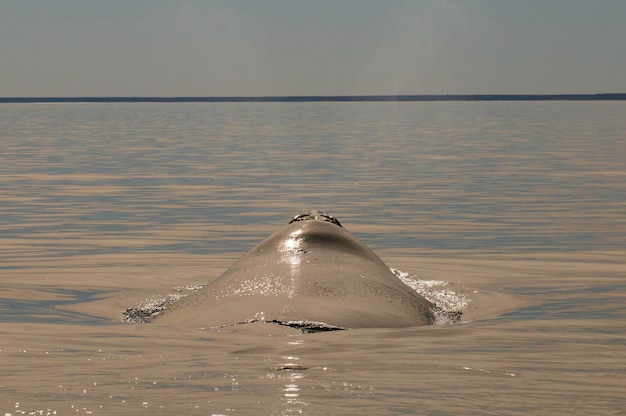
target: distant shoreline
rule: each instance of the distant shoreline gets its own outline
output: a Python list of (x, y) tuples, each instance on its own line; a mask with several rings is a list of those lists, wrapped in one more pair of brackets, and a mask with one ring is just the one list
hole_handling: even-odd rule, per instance
[(200, 103), (204, 102), (212, 103), (267, 102), (425, 102), (448, 101), (607, 101), (626, 100), (626, 93), (603, 93), (599, 94), (556, 94), (534, 95), (514, 94), (506, 95), (502, 94), (480, 95), (378, 95), (356, 96), (270, 96), (248, 97), (4, 97), (0, 97), (0, 103), (180, 103)]

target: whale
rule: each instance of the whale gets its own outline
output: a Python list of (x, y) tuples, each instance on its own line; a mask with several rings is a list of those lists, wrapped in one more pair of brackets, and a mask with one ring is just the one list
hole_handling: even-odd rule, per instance
[(268, 323), (286, 326), (308, 332), (348, 329), (407, 327), (433, 324), (433, 304), (404, 284), (372, 250), (345, 229), (336, 217), (321, 211), (311, 211), (295, 217), (287, 224), (256, 245), (215, 280), (160, 311), (151, 321), (166, 324), (174, 324), (203, 329), (218, 328), (255, 323)]

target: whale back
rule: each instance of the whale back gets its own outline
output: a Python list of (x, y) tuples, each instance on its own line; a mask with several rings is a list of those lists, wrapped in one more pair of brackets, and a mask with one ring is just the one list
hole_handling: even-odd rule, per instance
[(217, 279), (169, 308), (158, 319), (163, 322), (175, 323), (203, 328), (224, 326), (261, 321), (290, 325), (314, 326), (332, 328), (397, 327), (425, 325), (432, 322), (431, 304), (400, 281), (374, 252), (340, 225), (328, 221), (309, 220), (290, 223), (265, 239), (238, 260)]

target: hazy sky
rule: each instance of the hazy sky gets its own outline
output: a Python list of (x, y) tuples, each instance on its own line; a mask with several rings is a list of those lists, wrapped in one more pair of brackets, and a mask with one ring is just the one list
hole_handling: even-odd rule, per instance
[(283, 95), (573, 93), (626, 92), (626, 0), (0, 0), (0, 96), (238, 96)]

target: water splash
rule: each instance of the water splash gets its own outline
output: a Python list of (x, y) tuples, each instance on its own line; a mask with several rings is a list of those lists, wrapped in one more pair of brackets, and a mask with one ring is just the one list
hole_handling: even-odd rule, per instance
[(429, 280), (423, 279), (416, 275), (411, 275), (407, 272), (392, 268), (389, 269), (406, 285), (435, 305), (432, 309), (433, 315), (435, 319), (433, 323), (437, 325), (456, 323), (460, 321), (463, 312), (469, 304), (470, 300), (465, 294), (454, 291), (448, 288), (451, 284), (450, 282), (438, 280)]

